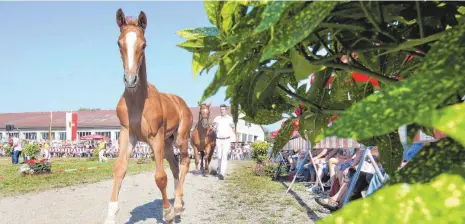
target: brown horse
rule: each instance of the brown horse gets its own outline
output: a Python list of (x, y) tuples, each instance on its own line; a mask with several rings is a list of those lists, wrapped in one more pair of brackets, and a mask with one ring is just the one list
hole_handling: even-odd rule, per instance
[[(125, 90), (117, 106), (116, 112), (121, 124), (119, 142), (120, 153), (113, 167), (114, 182), (108, 209), (108, 216), (105, 223), (115, 223), (116, 216), (118, 211), (118, 198), (122, 182), (125, 176), (129, 158), (137, 142), (140, 141), (148, 143), (154, 153), (156, 166), (155, 182), (162, 194), (163, 206), (163, 218), (171, 223), (175, 215), (180, 215), (182, 211), (183, 184), (189, 168), (188, 141), (193, 119), (192, 113), (183, 99), (175, 95), (162, 93), (158, 91), (156, 87), (148, 83), (147, 79), (145, 54), (146, 42), (144, 35), (147, 24), (145, 12), (140, 12), (138, 19), (125, 18), (123, 11), (119, 9), (116, 15), (116, 20), (120, 30), (120, 35), (117, 41), (123, 62)], [(167, 184), (167, 175), (164, 169), (164, 161), (165, 157), (169, 163), (175, 182), (176, 195), (173, 209), (168, 199), (166, 190)], [(174, 154), (173, 143), (180, 149), (181, 171), (179, 177), (179, 163)]]
[[(195, 174), (198, 175), (199, 153), (200, 152), (201, 169), (203, 169), (203, 174), (206, 175), (209, 173), (209, 165), (211, 161), (216, 144), (216, 134), (213, 130), (209, 124), (210, 110), (210, 104), (201, 104), (199, 110), (199, 117), (198, 122), (194, 129), (192, 133), (191, 140), (191, 144), (194, 150), (194, 155), (196, 166)], [(205, 163), (205, 168), (203, 167)]]

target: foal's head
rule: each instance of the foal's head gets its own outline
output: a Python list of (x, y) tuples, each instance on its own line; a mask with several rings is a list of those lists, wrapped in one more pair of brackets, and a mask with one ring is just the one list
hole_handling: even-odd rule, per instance
[(207, 128), (208, 126), (208, 122), (210, 114), (210, 108), (211, 104), (201, 104), (200, 107), (199, 112), (199, 116), (202, 127)]
[(130, 91), (135, 91), (140, 81), (139, 72), (140, 68), (145, 56), (144, 52), (146, 45), (146, 40), (144, 36), (144, 33), (147, 26), (147, 19), (145, 14), (142, 10), (140, 13), (138, 19), (126, 18), (122, 10), (118, 9), (116, 16), (116, 20), (121, 32), (119, 37), (117, 43), (119, 47), (121, 56), (123, 62), (124, 74), (124, 81), (126, 89)]

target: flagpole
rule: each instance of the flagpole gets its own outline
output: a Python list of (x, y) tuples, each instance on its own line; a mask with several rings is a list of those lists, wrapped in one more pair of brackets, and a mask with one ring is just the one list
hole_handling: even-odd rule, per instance
[(50, 117), (49, 132), (49, 139), (51, 145), (52, 139), (52, 116), (53, 118), (52, 114), (52, 110), (50, 113)]

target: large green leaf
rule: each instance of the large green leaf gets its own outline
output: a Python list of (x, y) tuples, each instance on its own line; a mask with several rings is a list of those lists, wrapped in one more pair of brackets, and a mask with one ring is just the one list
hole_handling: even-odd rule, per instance
[(228, 73), (226, 69), (225, 61), (221, 61), (218, 70), (217, 70), (213, 80), (205, 90), (201, 99), (200, 102), (203, 102), (208, 98), (214, 95), (218, 91), (220, 87), (224, 86), (227, 79)]
[(221, 61), (223, 56), (228, 52), (226, 51), (218, 51), (208, 56), (207, 60), (206, 60), (204, 68), (199, 72), (203, 72), (203, 70), (206, 70), (207, 72), (208, 73), (210, 69), (216, 65)]
[(248, 116), (241, 118), (249, 122), (260, 125), (268, 125), (273, 124), (283, 119), (282, 112), (275, 110), (262, 109), (258, 109), (255, 111), (255, 115), (253, 118)]
[[(336, 136), (344, 138), (364, 139), (374, 136), (379, 136), (388, 133), (404, 124), (409, 124), (413, 122), (421, 123), (421, 115), (436, 108), (441, 103), (459, 90), (465, 88), (465, 77), (463, 74), (463, 68), (465, 68), (465, 25), (461, 25), (448, 30), (439, 41), (435, 42), (425, 58), (420, 68), (416, 70), (414, 76), (395, 85), (391, 85), (376, 94), (373, 94), (346, 110), (339, 119), (334, 122), (332, 127), (325, 131), (325, 136)], [(325, 137), (321, 134), (320, 138)]]
[(208, 18), (211, 23), (211, 24), (216, 25), (218, 24), (217, 17), (217, 15), (220, 9), (220, 7), (222, 3), (221, 1), (214, 1), (204, 0), (204, 7)]
[(188, 40), (182, 43), (178, 44), (177, 45), (177, 46), (185, 49), (191, 52), (205, 52), (216, 51), (220, 49), (221, 47), (221, 41), (217, 37), (207, 36), (209, 37), (205, 37), (196, 39)]
[(199, 72), (203, 70), (206, 64), (209, 54), (209, 52), (197, 52), (193, 53), (192, 65), (192, 69), (194, 77), (195, 78), (198, 76)]
[(460, 103), (438, 110), (434, 110), (427, 112), (422, 116), (417, 118), (418, 122), (424, 125), (431, 126), (436, 128), (446, 133), (464, 146), (465, 146), (465, 103)]
[(239, 5), (237, 1), (226, 1), (223, 6), (221, 10), (221, 16), (222, 20), (221, 27), (221, 31), (225, 33), (225, 34), (229, 33), (229, 32), (232, 27), (234, 23), (234, 13)]
[(265, 10), (262, 14), (261, 16), (262, 18), (260, 23), (254, 32), (257, 33), (261, 32), (270, 28), (276, 23), (278, 22), (281, 16), (294, 2), (290, 1), (270, 1), (266, 6)]
[(401, 164), (403, 157), (403, 147), (400, 140), (399, 136), (397, 132), (393, 132), (376, 138), (376, 144), (378, 148), (380, 159), (382, 166), (386, 172), (391, 176), (397, 171)]
[(386, 51), (378, 55), (379, 56), (403, 50), (415, 50), (414, 47), (425, 44), (431, 42), (436, 41), (442, 37), (443, 33), (437, 33), (427, 37), (419, 39), (416, 39), (408, 40), (399, 45), (392, 49)]
[(273, 154), (275, 154), (281, 150), (282, 150), (285, 145), (289, 142), (294, 129), (293, 124), (293, 120), (295, 119), (290, 118), (284, 122), (284, 124), (279, 131), (279, 132), (276, 137), (275, 140), (273, 147)]
[(181, 37), (188, 40), (196, 39), (204, 37), (214, 36), (218, 36), (219, 34), (219, 32), (217, 28), (215, 27), (203, 27), (199, 28), (189, 28), (177, 31), (176, 34)]
[(315, 145), (315, 138), (321, 133), (328, 127), (328, 123), (331, 116), (326, 114), (318, 114), (308, 115), (312, 113), (310, 112), (306, 112), (299, 117), (300, 121), (299, 126), (299, 134), (309, 141), (310, 141), (311, 145)]
[(436, 142), (429, 143), (423, 146), (421, 150), (410, 160), (406, 166), (390, 177), (388, 184), (407, 183), (411, 184), (416, 183), (422, 183), (429, 182), (438, 175), (448, 172), (454, 172), (455, 167), (464, 171), (465, 153), (465, 148), (458, 143), (447, 137)]
[(296, 76), (296, 80), (300, 81), (300, 80), (308, 78), (310, 74), (320, 71), (325, 69), (327, 67), (320, 65), (315, 65), (311, 63), (303, 56), (297, 51), (293, 49), (291, 50), (290, 51), (290, 57), (294, 71), (294, 75)]
[(285, 52), (307, 37), (313, 32), (339, 2), (333, 1), (315, 1), (305, 8), (289, 19), (280, 21), (276, 26), (274, 30), (274, 34), (265, 51), (260, 61), (264, 61), (277, 55)]
[(346, 223), (367, 224), (375, 223), (380, 224), (403, 223), (461, 223), (465, 222), (465, 196), (465, 179), (459, 175), (442, 174), (433, 181), (426, 184), (415, 184), (411, 185), (405, 184), (400, 184), (384, 187), (369, 197), (351, 202), (341, 209), (330, 216), (318, 222), (322, 224)]

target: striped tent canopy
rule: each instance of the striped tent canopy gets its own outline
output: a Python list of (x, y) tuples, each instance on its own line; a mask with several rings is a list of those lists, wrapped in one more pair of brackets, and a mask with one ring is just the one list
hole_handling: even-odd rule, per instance
[(339, 138), (332, 136), (334, 137), (328, 137), (322, 140), (318, 143), (316, 144), (314, 148), (317, 149), (328, 148), (326, 149), (338, 148), (342, 148), (346, 149), (353, 148), (357, 148), (361, 147), (361, 144), (354, 140), (349, 138)]

